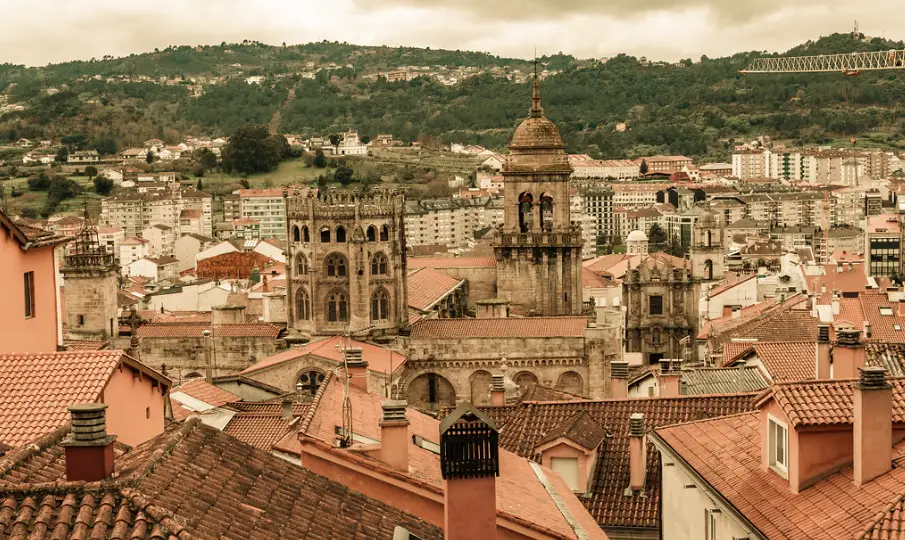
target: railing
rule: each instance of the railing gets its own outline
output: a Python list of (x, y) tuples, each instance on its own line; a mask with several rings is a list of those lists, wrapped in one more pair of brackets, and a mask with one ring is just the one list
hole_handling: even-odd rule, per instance
[(905, 50), (890, 50), (888, 51), (865, 52), (793, 57), (757, 58), (745, 69), (739, 72), (744, 74), (759, 73), (791, 73), (814, 72), (850, 72), (891, 69), (905, 69)]
[(553, 232), (545, 233), (504, 233), (500, 235), (499, 245), (506, 247), (533, 246), (550, 246), (579, 245), (582, 243), (581, 234), (578, 232)]

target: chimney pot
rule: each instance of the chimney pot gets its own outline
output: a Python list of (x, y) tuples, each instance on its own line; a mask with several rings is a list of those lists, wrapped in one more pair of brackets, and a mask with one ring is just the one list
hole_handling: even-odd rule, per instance
[(643, 413), (633, 413), (630, 417), (630, 428), (629, 430), (630, 436), (637, 436), (639, 437), (644, 435), (643, 420)]
[(350, 380), (350, 384), (368, 392), (368, 365), (367, 361), (363, 360), (362, 354), (363, 352), (361, 348), (347, 348), (344, 352), (344, 356), (347, 369), (347, 375)]
[(886, 381), (886, 370), (881, 367), (866, 367), (860, 369), (859, 380), (854, 384), (853, 407), (854, 422), (853, 427), (853, 477), (855, 485), (860, 486), (890, 471), (892, 467), (892, 386)]
[(282, 412), (284, 420), (291, 420), (293, 416), (292, 407), (293, 402), (289, 399), (284, 399), (282, 402)]
[(867, 366), (859, 369), (860, 375), (856, 387), (863, 389), (878, 389), (891, 388), (891, 385), (887, 382), (886, 375), (887, 371), (885, 368), (877, 366)]
[(505, 395), (504, 374), (497, 374), (492, 376), (491, 397), (491, 406), (501, 406), (505, 405)]
[(627, 492), (629, 495), (633, 491), (643, 489), (645, 483), (646, 473), (646, 444), (644, 434), (644, 418), (642, 413), (633, 413), (630, 417), (629, 425), (630, 479), (630, 484)]
[(829, 343), (830, 339), (830, 332), (829, 325), (825, 324), (818, 324), (818, 337), (817, 341), (821, 343)]
[(611, 371), (611, 389), (610, 393), (612, 398), (621, 399), (628, 397), (629, 362), (626, 360), (620, 360), (618, 361), (612, 361), (610, 365)]
[(114, 469), (114, 460), (113, 447), (116, 437), (108, 435), (106, 431), (106, 404), (88, 403), (74, 405), (69, 408), (71, 416), (71, 435), (64, 441), (66, 476), (68, 481), (96, 482), (112, 476)]

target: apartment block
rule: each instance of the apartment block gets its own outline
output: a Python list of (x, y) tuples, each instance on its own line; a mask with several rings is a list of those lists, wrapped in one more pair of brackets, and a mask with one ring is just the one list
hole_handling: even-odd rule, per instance
[(450, 247), (464, 247), (474, 240), (474, 234), (477, 230), (490, 227), (495, 227), (503, 223), (503, 199), (499, 197), (477, 197), (465, 199), (460, 198), (430, 199), (418, 201), (407, 201), (404, 218), (407, 244), (411, 246), (420, 245), (444, 245)]
[(269, 238), (286, 239), (286, 217), (285, 200), (283, 196), (284, 188), (269, 188), (265, 189), (243, 189), (234, 191), (233, 194), (239, 196), (239, 218), (249, 218), (260, 222), (261, 238)]

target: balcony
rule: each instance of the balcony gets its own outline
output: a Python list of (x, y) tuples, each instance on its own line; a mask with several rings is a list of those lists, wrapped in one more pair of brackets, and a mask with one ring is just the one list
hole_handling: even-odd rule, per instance
[(522, 246), (529, 247), (560, 247), (573, 246), (577, 247), (583, 244), (580, 231), (575, 231), (566, 232), (518, 233), (505, 233), (501, 234), (496, 245), (503, 247), (518, 247)]

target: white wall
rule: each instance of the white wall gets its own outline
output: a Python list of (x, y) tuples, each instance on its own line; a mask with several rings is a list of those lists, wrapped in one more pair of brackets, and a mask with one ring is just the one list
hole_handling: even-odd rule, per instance
[(753, 278), (734, 286), (722, 293), (707, 300), (709, 305), (707, 312), (711, 320), (718, 318), (723, 316), (723, 306), (736, 306), (747, 307), (757, 303), (757, 278)]
[(260, 253), (277, 261), (285, 264), (285, 256), (283, 250), (272, 245), (266, 242), (260, 241), (253, 251)]
[(195, 256), (195, 262), (219, 255), (226, 253), (235, 252), (239, 250), (229, 242), (224, 241), (209, 247)]
[(177, 265), (177, 273), (191, 268), (195, 268), (195, 257), (200, 251), (201, 243), (198, 239), (188, 235), (184, 235), (175, 241), (174, 255), (179, 261)]

